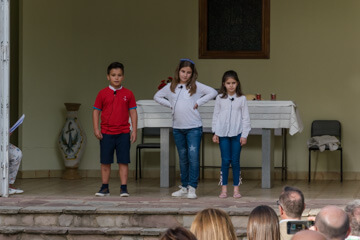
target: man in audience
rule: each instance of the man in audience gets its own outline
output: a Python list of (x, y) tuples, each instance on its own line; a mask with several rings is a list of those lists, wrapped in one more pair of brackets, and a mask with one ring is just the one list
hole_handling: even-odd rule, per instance
[(317, 215), (315, 221), (314, 229), (325, 235), (328, 239), (335, 240), (344, 240), (350, 234), (351, 228), (350, 230), (349, 218), (345, 211), (336, 206), (329, 205), (321, 209)]
[(327, 240), (325, 236), (319, 232), (310, 230), (304, 230), (300, 231), (293, 236), (292, 240)]
[(278, 202), (281, 221), (280, 220), (280, 224), (281, 240), (289, 240), (294, 236), (287, 234), (287, 222), (293, 220), (300, 220), (303, 212), (305, 208), (304, 196), (300, 189), (295, 187), (285, 186), (279, 198)]
[(351, 234), (345, 239), (348, 240), (360, 240), (360, 200), (358, 199), (351, 202), (346, 206), (345, 211), (348, 214), (350, 223), (351, 230)]

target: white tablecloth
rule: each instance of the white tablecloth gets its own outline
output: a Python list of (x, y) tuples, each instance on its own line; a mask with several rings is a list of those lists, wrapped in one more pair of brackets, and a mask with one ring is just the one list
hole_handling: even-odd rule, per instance
[[(281, 128), (285, 128), (289, 129), (289, 134), (292, 135), (303, 130), (303, 125), (295, 104), (291, 101), (248, 101), (248, 104), (252, 128), (268, 128), (272, 129)], [(172, 127), (172, 117), (171, 110), (168, 108), (160, 105), (153, 100), (137, 100), (138, 112), (138, 128), (149, 127)], [(211, 128), (212, 122), (212, 118), (215, 101), (213, 100), (199, 107), (203, 123), (203, 128)]]

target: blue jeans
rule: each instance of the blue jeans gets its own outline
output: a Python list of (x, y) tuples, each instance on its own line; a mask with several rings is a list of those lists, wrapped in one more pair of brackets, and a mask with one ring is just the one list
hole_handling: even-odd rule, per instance
[(222, 161), (221, 168), (220, 185), (227, 185), (228, 183), (229, 168), (231, 163), (233, 174), (233, 182), (234, 186), (239, 186), (240, 184), (240, 155), (241, 149), (240, 140), (241, 134), (237, 135), (239, 136), (229, 137), (219, 137), (219, 142), (221, 154)]
[(199, 159), (200, 147), (202, 132), (202, 126), (197, 128), (187, 129), (173, 129), (173, 133), (176, 146), (178, 151), (179, 157), (181, 180), (182, 186), (185, 187), (191, 186), (197, 189), (199, 174)]

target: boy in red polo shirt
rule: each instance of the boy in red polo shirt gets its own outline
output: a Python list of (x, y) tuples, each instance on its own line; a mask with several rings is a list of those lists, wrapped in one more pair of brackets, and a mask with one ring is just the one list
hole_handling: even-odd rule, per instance
[[(109, 181), (111, 169), (111, 165), (113, 162), (114, 151), (116, 151), (117, 162), (119, 165), (119, 172), (121, 184), (120, 191), (120, 197), (126, 197), (130, 196), (127, 190), (128, 164), (130, 161), (130, 142), (133, 143), (136, 141), (137, 133), (137, 109), (135, 98), (132, 92), (121, 85), (124, 80), (124, 65), (118, 62), (114, 62), (109, 65), (107, 71), (107, 79), (111, 82), (109, 86), (101, 90), (98, 94), (95, 101), (93, 113), (93, 122), (94, 134), (100, 141), (100, 157), (102, 181), (102, 185), (99, 192), (96, 193), (95, 196), (110, 196), (109, 185)], [(101, 129), (99, 129), (99, 117), (101, 113)], [(131, 119), (132, 131), (130, 131), (129, 114)]]

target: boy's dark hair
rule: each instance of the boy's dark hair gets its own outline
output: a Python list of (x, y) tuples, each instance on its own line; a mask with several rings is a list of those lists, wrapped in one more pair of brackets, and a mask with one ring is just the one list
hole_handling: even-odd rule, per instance
[(114, 62), (110, 64), (107, 69), (107, 74), (109, 75), (111, 70), (114, 69), (121, 69), (124, 75), (124, 65), (122, 63), (116, 62)]
[[(301, 216), (303, 212), (305, 207), (304, 196), (301, 190), (295, 187), (287, 186), (285, 186), (279, 198), (279, 201), (282, 207), (287, 215), (292, 218), (301, 218)], [(297, 198), (295, 195), (295, 198), (293, 194), (297, 195)]]

